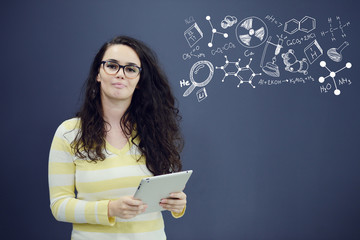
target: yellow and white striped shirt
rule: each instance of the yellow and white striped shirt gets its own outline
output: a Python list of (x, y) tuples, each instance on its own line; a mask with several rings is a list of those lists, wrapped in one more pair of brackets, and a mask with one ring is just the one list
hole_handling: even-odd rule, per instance
[[(139, 240), (137, 239), (156, 240), (166, 239), (163, 218), (161, 212), (152, 213), (139, 215), (134, 218), (128, 220), (115, 217), (110, 218), (108, 215), (108, 206), (109, 200), (117, 199), (122, 196), (133, 195), (141, 179), (153, 175), (146, 167), (144, 157), (137, 161), (140, 156), (140, 153), (136, 146), (130, 142), (121, 149), (117, 149), (106, 142), (105, 160), (94, 163), (76, 157), (70, 145), (79, 130), (80, 122), (78, 118), (73, 118), (62, 123), (58, 128), (53, 139), (50, 151), (49, 160), (49, 176), (50, 204), (51, 210), (55, 218), (60, 221), (69, 222), (73, 223), (72, 240), (83, 240), (99, 239), (103, 240), (118, 239), (116, 240), (124, 239)], [(180, 214), (172, 214), (175, 218), (183, 216), (184, 212)]]

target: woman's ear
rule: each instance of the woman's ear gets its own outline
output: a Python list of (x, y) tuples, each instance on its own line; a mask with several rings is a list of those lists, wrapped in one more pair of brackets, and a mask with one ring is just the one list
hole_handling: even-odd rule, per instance
[(98, 82), (102, 82), (101, 81), (100, 73), (99, 73), (96, 78), (97, 83)]

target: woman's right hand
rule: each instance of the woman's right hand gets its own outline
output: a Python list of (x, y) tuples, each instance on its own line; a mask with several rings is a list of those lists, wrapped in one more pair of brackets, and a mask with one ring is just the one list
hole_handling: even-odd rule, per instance
[(125, 219), (130, 219), (142, 213), (146, 210), (147, 206), (147, 205), (142, 202), (141, 200), (137, 199), (135, 199), (131, 196), (125, 196), (115, 200), (111, 200), (109, 203), (108, 207), (109, 217), (117, 217)]

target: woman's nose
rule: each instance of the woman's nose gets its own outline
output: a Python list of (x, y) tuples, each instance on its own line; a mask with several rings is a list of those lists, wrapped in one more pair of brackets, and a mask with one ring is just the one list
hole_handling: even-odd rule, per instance
[(120, 67), (119, 71), (117, 72), (116, 77), (121, 78), (125, 78), (124, 67)]

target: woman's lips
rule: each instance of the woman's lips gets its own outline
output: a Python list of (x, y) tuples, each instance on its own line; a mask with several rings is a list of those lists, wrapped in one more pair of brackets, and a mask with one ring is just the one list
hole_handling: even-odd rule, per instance
[(113, 83), (112, 85), (116, 88), (121, 89), (126, 87), (127, 86), (121, 83)]

